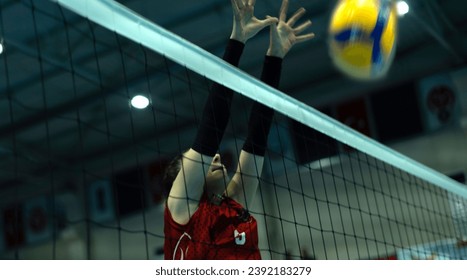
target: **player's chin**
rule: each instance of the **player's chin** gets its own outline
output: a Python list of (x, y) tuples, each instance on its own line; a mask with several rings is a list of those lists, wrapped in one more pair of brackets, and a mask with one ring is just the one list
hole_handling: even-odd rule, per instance
[(221, 187), (225, 188), (225, 186), (228, 182), (229, 181), (229, 177), (227, 173), (220, 169), (213, 172), (209, 172), (206, 182), (209, 187), (215, 187), (213, 188)]
[(213, 171), (210, 171), (208, 174), (208, 179), (209, 177), (213, 180), (225, 180), (228, 176), (225, 169), (217, 169)]

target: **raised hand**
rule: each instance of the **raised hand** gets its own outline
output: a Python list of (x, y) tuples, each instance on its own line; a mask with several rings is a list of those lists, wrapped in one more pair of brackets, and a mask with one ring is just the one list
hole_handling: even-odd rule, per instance
[(233, 11), (233, 28), (232, 33), (230, 38), (245, 43), (246, 41), (254, 36), (261, 30), (267, 26), (278, 22), (278, 19), (273, 17), (267, 17), (266, 19), (260, 20), (254, 16), (254, 7), (256, 0), (231, 0)]
[(309, 27), (312, 23), (309, 19), (297, 27), (294, 27), (295, 23), (305, 14), (305, 9), (303, 8), (298, 9), (286, 22), (289, 0), (283, 0), (280, 10), (279, 20), (277, 24), (273, 24), (270, 28), (270, 44), (266, 55), (273, 56), (283, 58), (296, 43), (304, 42), (313, 38), (315, 33), (307, 33), (302, 35), (298, 35)]

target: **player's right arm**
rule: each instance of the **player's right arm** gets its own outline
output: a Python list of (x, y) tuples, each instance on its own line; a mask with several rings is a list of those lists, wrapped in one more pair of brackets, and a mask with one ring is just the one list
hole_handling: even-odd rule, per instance
[(191, 148), (182, 155), (180, 170), (174, 181), (167, 200), (167, 206), (174, 221), (180, 224), (187, 224), (191, 217), (197, 209), (204, 190), (205, 175), (214, 156), (204, 155), (197, 151)]

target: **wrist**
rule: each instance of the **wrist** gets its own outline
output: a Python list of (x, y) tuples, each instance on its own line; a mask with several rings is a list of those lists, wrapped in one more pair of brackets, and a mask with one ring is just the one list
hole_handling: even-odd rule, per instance
[(235, 35), (236, 34), (231, 34), (230, 39), (233, 40), (237, 41), (244, 44), (246, 43), (247, 39), (246, 39), (241, 36)]
[(282, 59), (285, 57), (286, 53), (283, 52), (279, 50), (274, 50), (276, 49), (269, 48), (266, 53), (266, 55), (272, 57), (276, 57)]
[[(242, 43), (246, 43), (247, 39), (244, 35), (242, 31), (241, 30), (237, 30), (234, 25), (230, 38), (230, 39), (238, 41)], [(236, 25), (235, 23), (233, 24)]]

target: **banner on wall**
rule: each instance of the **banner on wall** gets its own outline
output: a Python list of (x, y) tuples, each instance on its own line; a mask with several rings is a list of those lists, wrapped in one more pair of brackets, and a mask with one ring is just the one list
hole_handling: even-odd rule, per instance
[[(110, 181), (106, 180), (100, 180), (94, 182), (88, 187), (89, 215), (92, 220), (96, 222), (102, 222), (111, 221), (115, 219), (115, 213), (114, 208), (112, 187)], [(125, 199), (123, 196), (121, 199)]]
[[(367, 105), (364, 98), (357, 98), (340, 104), (336, 106), (336, 116), (339, 121), (357, 131), (369, 137), (372, 137), (373, 131), (372, 133), (368, 115)], [(344, 150), (349, 151), (354, 150), (350, 147), (344, 144)]]
[(23, 220), (25, 231), (25, 237), (27, 243), (34, 243), (46, 240), (52, 237), (53, 225), (53, 217), (50, 202), (46, 195), (44, 195), (25, 201), (23, 205), (23, 210), (24, 220)]
[(430, 132), (435, 131), (448, 125), (453, 124), (460, 119), (461, 111), (459, 96), (457, 92), (457, 88), (454, 84), (449, 74), (440, 74), (422, 79), (419, 83), (419, 99), (422, 118), (425, 131)]

